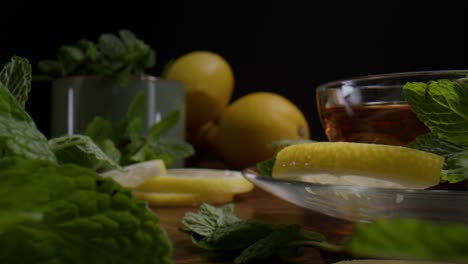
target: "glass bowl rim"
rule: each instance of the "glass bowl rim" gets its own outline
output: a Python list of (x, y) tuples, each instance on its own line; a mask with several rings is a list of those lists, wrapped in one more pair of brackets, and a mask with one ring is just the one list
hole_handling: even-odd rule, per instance
[(379, 80), (383, 80), (387, 79), (389, 80), (396, 79), (404, 77), (416, 77), (421, 76), (421, 77), (434, 75), (435, 76), (440, 75), (444, 75), (466, 73), (468, 77), (468, 69), (458, 69), (454, 70), (438, 70), (416, 71), (411, 71), (393, 72), (377, 74), (371, 74), (339, 79), (322, 83), (317, 86), (317, 90), (322, 90), (331, 88), (335, 88), (341, 85), (355, 85), (360, 82), (366, 81)]

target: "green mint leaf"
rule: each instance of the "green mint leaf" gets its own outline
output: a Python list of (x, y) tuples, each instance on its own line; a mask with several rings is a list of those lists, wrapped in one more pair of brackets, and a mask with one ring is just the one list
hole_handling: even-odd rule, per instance
[[(78, 47), (84, 52), (85, 58), (87, 61), (87, 63), (96, 63), (100, 59), (102, 55), (95, 44), (91, 41), (84, 39), (77, 41), (77, 47)], [(95, 73), (99, 73), (99, 71), (92, 71), (88, 73), (94, 74)]]
[(146, 96), (143, 92), (140, 92), (135, 95), (130, 104), (126, 115), (124, 119), (124, 121), (128, 122), (129, 121), (136, 118), (143, 118), (146, 114), (147, 105)]
[(68, 45), (63, 45), (65, 46), (60, 47), (59, 54), (61, 56), (77, 63), (80, 64), (85, 60), (85, 55), (81, 49), (77, 47)]
[(139, 75), (144, 74), (146, 69), (154, 67), (156, 60), (156, 53), (151, 47), (138, 38), (129, 30), (119, 30), (119, 36), (112, 34), (103, 34), (99, 36), (97, 43), (91, 41), (86, 39), (79, 40), (75, 45), (61, 45), (57, 53), (57, 60), (52, 60), (46, 59), (39, 62), (38, 67), (41, 72), (52, 79), (63, 77), (81, 75), (101, 75), (113, 77), (117, 79), (122, 87), (126, 85), (131, 75)]
[(19, 224), (22, 224), (26, 222), (38, 222), (43, 220), (43, 215), (40, 213), (35, 212), (31, 211), (23, 212), (15, 210), (14, 211), (10, 211), (0, 210), (0, 235), (7, 230), (13, 228)]
[(148, 142), (148, 144), (151, 149), (152, 155), (154, 159), (160, 157), (166, 159), (166, 165), (171, 165), (172, 161), (186, 158), (196, 153), (192, 145), (183, 141), (177, 139), (167, 138), (162, 138), (154, 142)]
[(138, 40), (133, 32), (130, 31), (125, 29), (123, 29), (119, 31), (119, 35), (121, 40), (127, 48), (128, 49), (132, 49), (136, 47), (138, 45), (137, 40)]
[(146, 112), (146, 95), (142, 92), (138, 92), (134, 97), (131, 102), (129, 106), (125, 117), (117, 123), (113, 124), (112, 133), (112, 138), (117, 144), (138, 141), (140, 137), (141, 129)]
[(105, 140), (111, 136), (111, 122), (99, 116), (96, 116), (87, 126), (84, 134), (90, 137), (95, 141)]
[(457, 263), (466, 263), (468, 260), (468, 241), (466, 238), (468, 235), (468, 226), (461, 224), (449, 224), (435, 223), (418, 219), (381, 219), (369, 224), (363, 223), (357, 224), (345, 246), (348, 251), (352, 253), (355, 257), (373, 257), (395, 259), (425, 260), (436, 261), (453, 261)]
[(304, 246), (310, 246), (325, 250), (336, 252), (342, 252), (344, 248), (325, 242), (325, 237), (319, 233), (306, 230), (299, 225), (295, 224), (289, 225), (273, 225), (255, 220), (242, 220), (236, 217), (233, 212), (234, 208), (234, 204), (228, 204), (222, 207), (217, 208), (207, 204), (202, 204), (197, 212), (187, 212), (183, 217), (182, 222), (184, 227), (179, 230), (190, 235), (194, 244), (201, 248), (220, 253), (224, 256), (232, 257), (236, 256), (234, 263), (257, 263), (263, 261), (271, 260), (279, 257), (283, 259), (298, 255), (298, 248)]
[(150, 129), (148, 134), (148, 138), (151, 140), (156, 140), (163, 136), (165, 136), (167, 132), (179, 122), (180, 118), (180, 112), (177, 110), (173, 110), (168, 113), (162, 117), (160, 121), (154, 124)]
[(113, 169), (117, 169), (121, 167), (106, 155), (92, 140), (90, 137), (82, 135), (68, 135), (51, 139), (48, 143), (55, 154), (60, 164), (74, 163), (84, 167), (86, 167), (98, 172), (101, 172)]
[(155, 215), (145, 204), (132, 198), (131, 190), (123, 188), (113, 180), (102, 178), (93, 171), (72, 164), (57, 166), (47, 161), (12, 159), (0, 160), (0, 208), (5, 211), (12, 211), (43, 215), (37, 221), (22, 221), (10, 226), (5, 232), (0, 232), (0, 258), (3, 263), (80, 263), (121, 264), (171, 263), (171, 246)]
[(9, 63), (6, 64), (0, 73), (0, 83), (2, 83), (18, 101), (24, 108), (25, 104), (28, 99), (28, 95), (31, 89), (32, 73), (32, 69), (31, 65), (27, 59), (16, 56), (14, 56)]
[[(164, 138), (167, 132), (180, 121), (180, 111), (174, 110), (165, 115), (160, 121), (152, 125), (145, 140), (141, 145), (134, 145), (130, 147), (133, 151), (128, 148), (127, 155), (129, 162), (139, 162), (151, 159), (162, 159), (168, 167), (174, 160), (187, 158), (195, 153), (194, 149), (192, 145), (178, 139)], [(137, 135), (138, 131), (134, 131), (133, 135)], [(139, 136), (137, 139), (131, 140), (133, 142), (139, 140)], [(135, 146), (139, 146), (136, 150)]]
[(260, 175), (272, 177), (272, 172), (276, 157), (273, 157), (260, 162), (259, 161), (256, 165), (256, 168), (260, 174)]
[(430, 130), (434, 135), (443, 140), (459, 145), (468, 145), (468, 135), (466, 132), (468, 129), (468, 85), (464, 82), (458, 82), (447, 80), (438, 80), (436, 81), (429, 81), (428, 83), (416, 82), (406, 83), (403, 87), (403, 92), (408, 103), (417, 116)]
[(228, 225), (216, 228), (211, 235), (198, 242), (200, 246), (206, 249), (228, 251), (240, 251), (248, 247), (257, 241), (269, 235), (273, 230), (273, 226), (257, 220), (246, 220), (242, 221), (238, 221)]
[(294, 225), (283, 225), (277, 226), (273, 232), (267, 236), (257, 241), (244, 250), (239, 256), (235, 258), (234, 263), (238, 264), (251, 263), (255, 263), (272, 259), (282, 255), (283, 254), (289, 256), (292, 254), (290, 250), (292, 248), (287, 248), (287, 244), (297, 239), (299, 236), (301, 229), (300, 225), (292, 224)]
[[(146, 68), (153, 68), (156, 63), (156, 54), (154, 50), (149, 50), (143, 57), (143, 67)], [(143, 73), (142, 68), (136, 68), (135, 72), (136, 71), (138, 70), (141, 73)]]
[(102, 54), (112, 61), (117, 61), (123, 57), (126, 51), (126, 47), (125, 47), (123, 42), (116, 36), (112, 34), (102, 34), (99, 38), (98, 43), (98, 47)]
[(414, 142), (410, 143), (407, 147), (433, 153), (444, 157), (444, 164), (441, 177), (442, 182), (456, 183), (465, 180), (466, 170), (466, 166), (463, 161), (468, 160), (468, 145), (464, 146), (459, 146), (438, 138), (434, 134), (430, 133), (418, 137)]
[(113, 160), (123, 165), (128, 165), (153, 159), (162, 159), (167, 167), (175, 160), (186, 158), (194, 153), (194, 149), (191, 145), (180, 139), (165, 138), (166, 132), (179, 122), (180, 115), (178, 111), (172, 111), (151, 127), (147, 135), (142, 135), (142, 127), (146, 113), (146, 95), (142, 92), (138, 92), (132, 100), (129, 106), (126, 114), (120, 121), (112, 123), (100, 117), (96, 117), (93, 121), (88, 124), (85, 134), (92, 138), (99, 147)]
[(59, 61), (60, 61), (62, 66), (62, 70), (64, 71), (64, 75), (67, 75), (75, 71), (80, 68), (83, 63), (85, 59), (85, 56), (83, 52), (78, 48), (74, 46), (66, 45), (59, 47), (58, 55)]
[(85, 131), (85, 135), (91, 138), (108, 157), (113, 161), (118, 164), (121, 158), (121, 152), (117, 148), (112, 140), (110, 139), (111, 135), (111, 125), (110, 121), (104, 119), (104, 118), (97, 116), (89, 123)]
[(121, 156), (121, 152), (117, 148), (114, 143), (111, 139), (105, 139), (103, 140), (95, 141), (98, 146), (106, 155), (108, 157), (115, 163), (118, 164), (120, 164)]
[(323, 242), (327, 240), (326, 239), (324, 235), (320, 233), (303, 229), (300, 232), (300, 236), (302, 240), (309, 241)]
[(194, 233), (203, 236), (210, 236), (217, 228), (230, 225), (241, 220), (234, 215), (234, 204), (227, 204), (219, 208), (213, 206), (205, 203), (201, 205), (196, 213), (192, 212), (186, 212), (182, 220), (183, 225), (189, 230)]
[[(9, 157), (14, 156), (29, 159), (36, 159), (47, 160), (55, 162), (56, 160), (55, 156), (50, 149), (46, 138), (37, 128), (34, 122), (25, 110), (23, 106), (10, 92), (11, 91), (0, 82), (0, 160)], [(27, 73), (23, 73), (26, 80), (30, 76), (31, 72)], [(18, 72), (13, 72), (12, 75), (23, 74), (18, 68)]]

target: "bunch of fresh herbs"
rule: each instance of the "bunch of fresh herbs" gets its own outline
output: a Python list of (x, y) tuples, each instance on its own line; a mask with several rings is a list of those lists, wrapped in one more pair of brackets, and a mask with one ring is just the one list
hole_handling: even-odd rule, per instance
[(437, 154), (444, 157), (445, 161), (441, 177), (441, 182), (455, 183), (464, 181), (468, 175), (467, 171), (468, 151), (468, 81), (465, 77), (458, 80), (450, 80), (446, 79), (434, 80), (427, 82), (412, 82), (406, 83), (403, 87), (403, 91), (406, 99), (412, 110), (417, 116), (429, 129), (431, 133), (418, 137), (415, 141), (408, 145), (409, 147)]
[[(171, 246), (165, 232), (160, 228), (157, 217), (143, 202), (133, 199), (131, 190), (124, 188), (111, 179), (101, 177), (94, 171), (77, 165), (73, 157), (79, 157), (87, 162), (94, 161), (98, 163), (106, 157), (88, 136), (76, 137), (48, 142), (47, 138), (38, 130), (35, 124), (24, 108), (30, 88), (31, 66), (25, 58), (13, 57), (0, 74), (0, 263), (97, 263), (101, 264), (148, 263), (171, 263)], [(76, 146), (73, 151), (66, 151), (60, 147), (69, 144)], [(67, 157), (68, 161), (59, 163), (63, 157)]]
[(139, 75), (144, 74), (146, 70), (155, 66), (156, 60), (156, 53), (150, 46), (140, 39), (139, 39), (129, 30), (124, 29), (119, 31), (118, 35), (107, 33), (100, 35), (97, 42), (95, 42), (85, 39), (79, 40), (75, 45), (63, 45), (59, 47), (56, 59), (46, 59), (39, 62), (38, 67), (41, 73), (51, 79), (70, 76), (83, 75), (99, 75), (117, 78), (122, 85), (126, 83), (130, 75)]
[(86, 129), (85, 134), (91, 138), (113, 161), (121, 165), (127, 165), (154, 159), (162, 159), (168, 167), (175, 159), (182, 159), (188, 157), (194, 153), (193, 146), (183, 140), (168, 137), (167, 134), (169, 130), (175, 126), (180, 119), (180, 111), (174, 110), (163, 116), (161, 120), (150, 127), (146, 135), (140, 135), (146, 112), (146, 96), (142, 93), (138, 93), (133, 99), (125, 116), (117, 122), (112, 122), (101, 117), (95, 117)]
[(344, 243), (340, 244), (329, 243), (321, 233), (307, 230), (299, 225), (270, 224), (262, 221), (254, 220), (243, 220), (234, 215), (234, 204), (228, 204), (218, 208), (208, 204), (202, 204), (197, 212), (187, 212), (182, 219), (183, 227), (179, 230), (191, 236), (192, 242), (197, 246), (222, 256), (232, 258), (236, 264), (247, 263), (271, 263), (271, 261), (279, 258), (287, 260), (301, 253), (300, 249), (304, 247), (311, 247), (346, 259), (355, 258), (396, 259), (439, 261), (452, 261), (456, 263), (466, 263), (468, 259), (468, 239), (468, 226), (460, 224), (451, 224), (435, 223), (418, 219), (379, 219), (371, 223), (358, 223)]

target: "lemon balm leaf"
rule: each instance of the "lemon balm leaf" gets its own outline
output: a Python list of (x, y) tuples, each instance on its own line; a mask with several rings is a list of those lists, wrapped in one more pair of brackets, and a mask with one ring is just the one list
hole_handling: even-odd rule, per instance
[(412, 82), (406, 83), (403, 87), (403, 92), (408, 103), (417, 116), (430, 130), (433, 134), (439, 138), (457, 145), (468, 145), (468, 86), (465, 80), (455, 81), (443, 80), (430, 81), (426, 83), (420, 82)]
[(456, 183), (465, 180), (465, 175), (466, 165), (462, 162), (468, 159), (468, 145), (462, 146), (457, 145), (438, 138), (434, 134), (430, 133), (418, 137), (415, 141), (406, 146), (412, 148), (424, 151), (433, 153), (444, 157), (444, 165), (442, 170), (441, 181), (443, 182)]

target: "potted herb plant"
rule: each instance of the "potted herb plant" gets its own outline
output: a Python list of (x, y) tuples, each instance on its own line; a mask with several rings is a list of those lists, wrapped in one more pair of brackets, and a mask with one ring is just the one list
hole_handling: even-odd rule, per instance
[[(117, 35), (107, 33), (100, 35), (96, 42), (85, 39), (79, 40), (75, 45), (63, 45), (59, 47), (56, 59), (46, 59), (38, 62), (38, 69), (44, 76), (52, 81), (52, 99), (51, 132), (52, 136), (83, 134), (95, 123), (97, 117), (107, 121), (115, 131), (117, 124), (128, 118), (136, 118), (136, 114), (131, 112), (138, 108), (138, 122), (128, 125), (125, 129), (137, 130), (142, 137), (148, 135), (152, 127), (163, 118), (173, 112), (177, 111), (177, 120), (171, 123), (171, 128), (164, 136), (183, 142), (185, 135), (185, 96), (184, 89), (179, 82), (161, 79), (145, 72), (155, 66), (156, 54), (150, 45), (139, 39), (129, 30), (120, 30)], [(131, 139), (127, 137), (115, 138), (115, 133), (108, 129), (109, 138), (113, 138), (117, 148), (127, 146)], [(182, 158), (189, 156), (194, 150), (185, 146), (184, 150), (175, 156)], [(155, 157), (145, 149), (145, 155), (139, 161)], [(171, 165), (180, 167), (184, 163), (179, 160)], [(143, 142), (140, 147), (136, 146), (135, 153), (142, 150)], [(130, 106), (137, 101), (138, 106)], [(138, 94), (144, 95), (136, 100)], [(126, 122), (135, 122), (130, 119)], [(163, 147), (160, 142), (159, 148)]]

